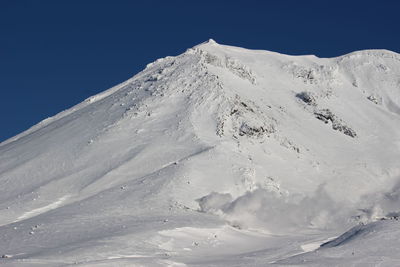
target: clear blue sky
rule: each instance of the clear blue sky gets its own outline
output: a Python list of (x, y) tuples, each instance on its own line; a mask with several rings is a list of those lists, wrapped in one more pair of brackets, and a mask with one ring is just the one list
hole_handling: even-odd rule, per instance
[(400, 53), (400, 1), (374, 1), (310, 0), (306, 1), (292, 0), (259, 1), (253, 0), (238, 1), (178, 0), (109, 1), (93, 0), (36, 1), (0, 0), (0, 142), (13, 136), (42, 120), (72, 106), (93, 95), (129, 78), (144, 68), (146, 64), (158, 58), (182, 53), (188, 48), (211, 38), (220, 43), (244, 47), (269, 50), (290, 54), (313, 54), (324, 57), (336, 56), (356, 50), (375, 48), (384, 48)]

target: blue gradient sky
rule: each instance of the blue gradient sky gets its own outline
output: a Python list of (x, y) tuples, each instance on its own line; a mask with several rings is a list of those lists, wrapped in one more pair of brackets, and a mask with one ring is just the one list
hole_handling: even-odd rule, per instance
[(250, 0), (242, 1), (194, 1), (186, 0), (106, 1), (96, 0), (34, 1), (0, 0), (0, 142), (26, 129), (40, 121), (80, 102), (89, 96), (98, 93), (131, 77), (157, 58), (180, 54), (188, 48), (211, 38), (220, 43), (250, 48), (270, 50), (290, 54), (313, 54), (323, 57), (336, 56), (356, 50), (375, 48), (384, 48), (400, 53), (399, 15), (400, 1), (350, 1), (316, 1), (312, 0), (304, 1), (289, 0), (263, 1)]

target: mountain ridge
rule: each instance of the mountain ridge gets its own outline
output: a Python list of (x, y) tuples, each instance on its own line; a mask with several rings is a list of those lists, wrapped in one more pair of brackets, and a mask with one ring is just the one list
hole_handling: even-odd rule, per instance
[[(161, 60), (163, 60), (167, 58), (171, 58), (171, 55), (166, 57), (157, 59), (153, 62), (148, 64), (144, 70), (133, 76), (127, 80), (120, 83), (104, 91), (89, 97), (83, 101), (77, 104), (70, 108), (60, 112), (53, 116), (46, 118), (17, 135), (0, 142), (0, 146), (16, 140), (22, 135), (26, 132), (36, 129), (41, 125), (45, 125), (47, 121), (51, 121), (56, 119), (62, 117), (62, 114), (69, 114), (70, 110), (75, 110), (81, 106), (85, 103), (91, 103), (96, 99), (100, 99), (108, 95), (113, 93), (124, 86), (134, 79), (143, 72), (150, 66)], [(319, 57), (315, 55), (289, 55), (271, 51), (265, 50), (256, 50), (243, 48), (239, 48), (247, 51), (258, 52), (263, 52), (275, 54), (284, 56), (293, 57), (305, 58), (309, 57), (313, 57), (319, 59), (338, 59), (343, 60), (349, 57), (361, 56), (365, 55), (379, 57), (385, 55), (394, 55), (388, 58), (394, 58), (400, 60), (400, 54), (390, 50), (384, 49), (369, 49), (359, 50), (345, 54), (340, 56), (332, 57)], [(220, 46), (233, 48), (237, 49), (238, 47), (231, 46), (227, 45), (223, 45), (218, 43), (212, 39), (208, 40), (193, 47), (187, 50), (190, 51), (191, 49), (200, 48), (209, 45), (216, 45)]]

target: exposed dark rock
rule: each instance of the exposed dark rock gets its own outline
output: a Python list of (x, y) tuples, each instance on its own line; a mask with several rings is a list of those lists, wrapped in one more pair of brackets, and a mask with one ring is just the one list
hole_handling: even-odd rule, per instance
[(257, 127), (248, 125), (248, 124), (244, 122), (241, 126), (239, 130), (239, 135), (242, 136), (255, 136), (259, 137), (266, 133), (266, 134), (273, 133), (274, 131), (274, 129), (268, 129), (267, 127), (261, 126)]
[(238, 112), (238, 109), (233, 109), (230, 114), (231, 115), (233, 115)]
[(357, 136), (356, 132), (352, 129), (344, 124), (341, 119), (340, 119), (328, 109), (324, 109), (320, 110), (315, 110), (314, 113), (315, 117), (320, 120), (327, 124), (327, 123), (331, 122), (332, 123), (332, 127), (333, 129), (341, 132), (344, 134), (354, 138), (355, 137)]
[(379, 102), (378, 98), (372, 95), (371, 95), (367, 97), (367, 99), (376, 104), (379, 104)]
[(314, 113), (315, 117), (320, 120), (324, 122), (324, 123), (328, 123), (330, 121), (332, 122), (336, 120), (335, 115), (328, 109), (322, 109), (320, 110), (315, 110)]
[(243, 102), (239, 103), (244, 107), (247, 108), (245, 109), (254, 113), (254, 109), (252, 108), (247, 104)]
[(309, 105), (314, 105), (314, 106), (316, 105), (316, 101), (314, 97), (311, 92), (303, 92), (296, 94), (296, 97), (303, 101), (305, 103)]

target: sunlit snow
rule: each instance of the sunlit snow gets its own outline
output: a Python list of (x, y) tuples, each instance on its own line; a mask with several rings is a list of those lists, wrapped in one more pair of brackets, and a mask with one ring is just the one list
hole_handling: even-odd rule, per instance
[(212, 40), (189, 49), (179, 56), (159, 59), (134, 77), (63, 112), (0, 144), (0, 257), (0, 265), (12, 266), (240, 266), (296, 265), (331, 266), (400, 266), (400, 225), (397, 220), (400, 213), (400, 55), (387, 50), (365, 50), (334, 58), (320, 58), (313, 56), (293, 56), (221, 45)]

